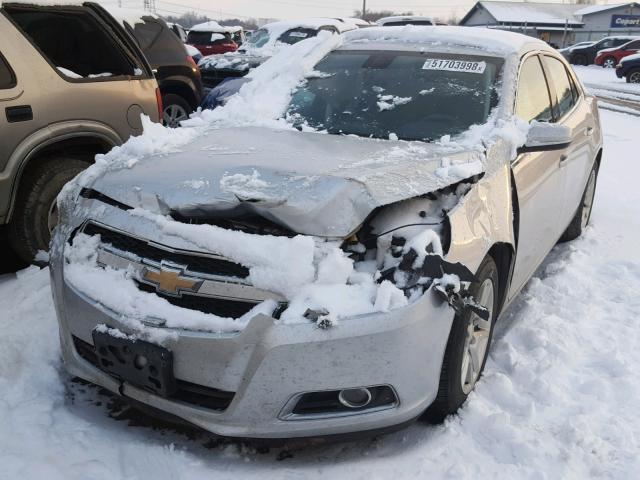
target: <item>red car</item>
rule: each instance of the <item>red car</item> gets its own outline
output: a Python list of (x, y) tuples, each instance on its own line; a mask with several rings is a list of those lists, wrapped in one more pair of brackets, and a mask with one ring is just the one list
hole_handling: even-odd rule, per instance
[(237, 43), (233, 41), (230, 34), (214, 33), (202, 31), (190, 31), (187, 37), (187, 44), (191, 45), (198, 49), (202, 54), (204, 56), (216, 54), (220, 54), (237, 51), (238, 47)]
[(619, 63), (622, 58), (640, 52), (640, 39), (630, 41), (618, 47), (604, 49), (599, 51), (595, 59), (595, 64), (607, 68), (614, 68)]

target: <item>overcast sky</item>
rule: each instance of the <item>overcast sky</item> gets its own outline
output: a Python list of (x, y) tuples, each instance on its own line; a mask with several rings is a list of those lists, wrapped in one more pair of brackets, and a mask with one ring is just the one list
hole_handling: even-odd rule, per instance
[[(310, 16), (337, 17), (353, 15), (354, 10), (362, 8), (362, 0), (165, 0), (155, 0), (157, 14), (165, 15), (170, 14), (177, 15), (192, 10), (216, 19), (233, 17), (244, 18), (292, 18)], [(445, 19), (454, 14), (458, 17), (462, 17), (476, 1), (472, 0), (397, 0), (393, 1), (377, 0), (367, 0), (367, 9), (376, 10), (411, 11), (417, 14), (428, 15)], [(138, 8), (143, 6), (143, 0), (120, 0), (123, 7)], [(97, 0), (101, 3), (117, 4), (119, 0)], [(623, 0), (607, 1), (600, 0), (596, 3), (619, 3)], [(555, 0), (560, 4), (563, 0)], [(553, 0), (544, 0), (551, 3)]]

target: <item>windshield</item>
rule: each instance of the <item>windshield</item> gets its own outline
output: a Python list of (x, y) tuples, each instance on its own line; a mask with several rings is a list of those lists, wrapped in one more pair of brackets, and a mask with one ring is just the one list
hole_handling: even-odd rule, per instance
[(503, 62), (500, 58), (467, 55), (397, 52), (334, 51), (318, 64), (314, 73), (293, 95), (286, 117), (297, 127), (307, 126), (337, 134), (353, 134), (364, 137), (383, 138), (397, 137), (401, 139), (431, 141), (446, 135), (456, 135), (468, 129), (471, 125), (485, 123), (492, 108), (497, 104), (498, 96), (497, 86)]
[(248, 45), (254, 48), (260, 48), (264, 46), (268, 42), (270, 37), (269, 32), (265, 29), (259, 29), (251, 35), (247, 41)]

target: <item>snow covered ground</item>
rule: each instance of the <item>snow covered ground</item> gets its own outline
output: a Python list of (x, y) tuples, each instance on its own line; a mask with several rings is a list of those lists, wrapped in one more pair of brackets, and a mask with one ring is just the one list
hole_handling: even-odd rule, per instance
[(614, 69), (601, 67), (596, 65), (584, 66), (579, 66), (575, 65), (572, 67), (585, 86), (596, 95), (602, 93), (606, 96), (611, 96), (625, 99), (630, 97), (633, 99), (634, 95), (640, 95), (640, 84), (632, 84), (626, 83), (626, 79), (617, 77)]
[(435, 427), (420, 422), (404, 431), (375, 439), (330, 446), (316, 446), (264, 452), (232, 443), (217, 443), (205, 434), (154, 426), (148, 421), (141, 426), (130, 426), (130, 413), (95, 388), (73, 383), (60, 365), (56, 323), (50, 296), (47, 271), (33, 267), (13, 275), (0, 276), (0, 479), (146, 479), (349, 478), (515, 478), (548, 479), (571, 478), (636, 478), (640, 465), (640, 384), (636, 378), (640, 357), (640, 334), (638, 314), (640, 307), (640, 189), (636, 188), (640, 170), (636, 157), (640, 118), (604, 110), (605, 149), (592, 223), (583, 238), (555, 249), (499, 326), (484, 377), (460, 414)]

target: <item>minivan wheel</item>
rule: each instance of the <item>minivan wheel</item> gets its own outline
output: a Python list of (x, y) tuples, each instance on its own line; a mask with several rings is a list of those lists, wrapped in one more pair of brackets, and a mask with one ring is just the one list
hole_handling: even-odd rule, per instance
[(442, 366), (438, 392), (435, 400), (425, 413), (425, 417), (431, 422), (441, 422), (447, 416), (456, 412), (463, 404), (481, 376), (486, 362), (498, 309), (499, 276), (497, 267), (492, 257), (487, 255), (480, 266), (476, 275), (478, 282), (472, 285), (469, 290), (473, 297), (490, 311), (489, 320), (484, 320), (474, 313), (467, 313), (463, 315), (456, 315), (450, 331)]
[(603, 68), (613, 68), (615, 67), (617, 62), (616, 61), (614, 57), (609, 56), (604, 59), (602, 64)]
[(193, 110), (184, 98), (175, 94), (166, 94), (162, 96), (163, 113), (162, 124), (171, 128), (176, 128), (180, 126), (180, 122), (188, 119)]
[(8, 236), (10, 244), (18, 255), (27, 262), (32, 262), (38, 251), (42, 250), (48, 251), (51, 232), (57, 223), (57, 196), (64, 185), (82, 171), (88, 167), (88, 163), (79, 159), (69, 158), (55, 158), (41, 164), (22, 179), (11, 221), (8, 228)]
[(594, 201), (597, 182), (598, 168), (597, 163), (592, 169), (579, 207), (574, 217), (560, 239), (560, 243), (574, 240), (580, 236), (589, 223), (592, 211)]

